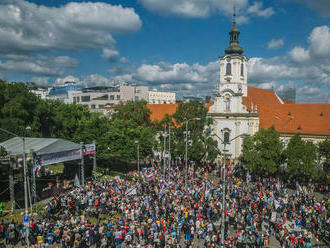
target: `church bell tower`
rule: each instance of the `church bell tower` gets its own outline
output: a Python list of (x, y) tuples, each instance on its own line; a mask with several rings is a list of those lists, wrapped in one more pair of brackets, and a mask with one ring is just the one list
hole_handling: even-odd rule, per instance
[[(225, 50), (225, 55), (219, 58), (220, 62), (220, 79), (218, 87), (217, 96), (221, 98), (224, 107), (224, 111), (236, 112), (240, 112), (240, 108), (236, 103), (236, 106), (229, 106), (228, 102), (237, 102), (237, 103), (241, 102), (242, 97), (247, 97), (247, 65), (248, 59), (243, 54), (244, 50), (239, 44), (239, 37), (240, 33), (237, 27), (236, 22), (236, 14), (234, 11), (233, 18), (233, 25), (231, 30), (229, 34), (230, 38), (229, 46)], [(235, 101), (234, 98), (240, 98)]]

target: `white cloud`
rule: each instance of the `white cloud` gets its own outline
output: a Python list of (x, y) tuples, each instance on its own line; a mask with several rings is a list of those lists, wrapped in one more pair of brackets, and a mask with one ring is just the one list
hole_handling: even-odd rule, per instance
[(36, 83), (36, 85), (41, 86), (48, 86), (50, 81), (50, 77), (32, 77), (30, 81)]
[(218, 68), (217, 62), (211, 62), (205, 66), (198, 64), (189, 65), (185, 63), (177, 63), (172, 65), (167, 63), (162, 62), (154, 65), (150, 65), (144, 64), (137, 68), (136, 73), (132, 75), (134, 79), (139, 81), (151, 83), (169, 83), (173, 84), (178, 83), (204, 83), (208, 82), (212, 78), (213, 80)]
[(40, 6), (33, 3), (22, 0), (5, 0), (0, 2), (0, 52), (5, 54), (8, 53), (26, 53), (59, 50), (97, 49), (107, 47), (113, 47), (115, 42), (110, 33), (124, 33), (137, 31), (141, 26), (142, 22), (133, 9), (120, 6), (114, 6), (106, 3), (76, 2), (71, 2), (65, 5), (58, 7), (52, 7)]
[(116, 58), (119, 54), (119, 52), (117, 50), (106, 48), (103, 49), (102, 58), (107, 61), (113, 62), (117, 59)]
[(233, 12), (233, 6), (235, 5), (237, 10), (238, 16), (237, 21), (240, 23), (247, 23), (249, 18), (246, 14), (250, 16), (269, 17), (274, 14), (274, 10), (271, 8), (262, 9), (262, 3), (256, 2), (250, 6), (248, 0), (230, 0), (232, 1), (224, 0), (165, 0), (139, 0), (140, 3), (150, 11), (164, 15), (173, 15), (181, 17), (194, 18), (205, 18), (214, 13), (218, 13), (225, 16), (231, 16)]
[(293, 61), (297, 63), (305, 63), (309, 61), (310, 59), (310, 55), (309, 51), (304, 49), (305, 48), (299, 47), (294, 47), (289, 53)]
[(23, 73), (28, 74), (37, 75), (52, 76), (56, 76), (61, 75), (65, 72), (74, 69), (78, 65), (78, 61), (76, 59), (66, 56), (51, 57), (45, 56), (34, 56), (12, 55), (11, 54), (6, 56), (5, 55), (6, 61), (0, 61), (0, 69), (4, 71), (14, 71)]
[(142, 23), (139, 17), (132, 8), (125, 8), (120, 5), (113, 5), (105, 3), (80, 2), (82, 3), (73, 2), (57, 7), (48, 7), (21, 0), (1, 0), (0, 5), (0, 70), (3, 72), (14, 71), (31, 74), (49, 76), (56, 76), (65, 74), (68, 68), (73, 68), (78, 64), (74, 59), (64, 56), (51, 58), (47, 57), (41, 57), (37, 54), (62, 50), (74, 51), (88, 49), (103, 49), (102, 57), (107, 60), (112, 61), (119, 53), (115, 48), (115, 41), (112, 36), (112, 33), (125, 33), (137, 31), (141, 27)]
[(57, 78), (55, 81), (55, 85), (61, 85), (66, 82), (73, 82), (80, 83), (80, 82), (79, 78), (71, 75), (63, 77), (61, 77)]
[(283, 39), (272, 39), (272, 40), (268, 42), (267, 47), (268, 45), (268, 49), (276, 49), (281, 47), (285, 44), (284, 43)]
[(270, 7), (265, 9), (261, 9), (263, 8), (263, 3), (261, 2), (254, 2), (254, 4), (250, 6), (247, 10), (248, 13), (257, 15), (258, 16), (266, 18), (270, 17), (275, 13), (273, 9), (273, 8)]
[(311, 44), (310, 49), (313, 55), (318, 56), (324, 58), (329, 58), (330, 56), (330, 27), (328, 26), (321, 26), (314, 28), (312, 32), (309, 37), (309, 41)]
[(92, 74), (88, 76), (82, 80), (82, 84), (88, 87), (97, 86), (108, 86), (112, 84), (113, 80), (110, 79), (98, 74)]

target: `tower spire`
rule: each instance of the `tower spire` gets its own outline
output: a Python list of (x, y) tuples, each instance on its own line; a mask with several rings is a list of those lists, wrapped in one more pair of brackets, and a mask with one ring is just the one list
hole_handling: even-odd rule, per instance
[(233, 8), (233, 26), (237, 27), (236, 26), (236, 5), (234, 5)]
[(236, 7), (234, 4), (233, 9), (233, 25), (231, 30), (229, 34), (230, 36), (230, 43), (229, 47), (226, 48), (225, 53), (228, 54), (242, 54), (244, 50), (243, 48), (239, 46), (239, 35), (240, 33), (237, 27), (236, 22)]

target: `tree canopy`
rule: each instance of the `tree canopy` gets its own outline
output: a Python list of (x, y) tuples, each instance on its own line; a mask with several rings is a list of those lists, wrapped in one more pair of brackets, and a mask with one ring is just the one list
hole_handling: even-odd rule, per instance
[(239, 159), (245, 165), (250, 169), (260, 173), (273, 174), (277, 172), (282, 161), (283, 144), (280, 140), (280, 136), (278, 132), (274, 129), (276, 128), (272, 127), (267, 130), (261, 129), (252, 137), (246, 137), (243, 141), (242, 153)]

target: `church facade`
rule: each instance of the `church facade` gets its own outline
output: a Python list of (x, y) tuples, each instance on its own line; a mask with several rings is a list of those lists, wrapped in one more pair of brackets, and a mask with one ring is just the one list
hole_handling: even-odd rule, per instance
[[(279, 132), (281, 140), (285, 146), (291, 137), (296, 133), (300, 133), (302, 138), (316, 144), (330, 137), (330, 104), (297, 104), (280, 98), (273, 90), (257, 88), (248, 86), (248, 58), (243, 54), (244, 50), (239, 44), (239, 37), (240, 33), (237, 27), (234, 13), (233, 26), (229, 34), (229, 45), (225, 50), (224, 56), (219, 58), (220, 66), (220, 77), (217, 85), (215, 102), (204, 104), (208, 111), (208, 116), (213, 119), (212, 133), (218, 142), (218, 148), (223, 155), (224, 149), (226, 154), (226, 159), (233, 161), (237, 160), (241, 153), (243, 140), (245, 135), (253, 135), (260, 129), (267, 129), (273, 126), (277, 132)], [(160, 121), (164, 118), (166, 114), (171, 115), (177, 111), (178, 104), (148, 104), (147, 106), (151, 112), (151, 121)]]
[(243, 49), (239, 44), (239, 35), (240, 33), (236, 25), (235, 14), (234, 15), (233, 26), (229, 34), (230, 36), (230, 44), (225, 50), (225, 55), (219, 58), (220, 62), (220, 77), (216, 92), (216, 98), (214, 104), (210, 108), (208, 114), (209, 117), (213, 118), (213, 124), (212, 131), (218, 139), (218, 147), (221, 152), (225, 150), (227, 159), (237, 158), (240, 155), (242, 143), (244, 135), (252, 135), (259, 130), (259, 115), (256, 110), (256, 106), (254, 106), (252, 102), (249, 107), (243, 104), (243, 100), (248, 97), (247, 73), (248, 59), (243, 53)]

